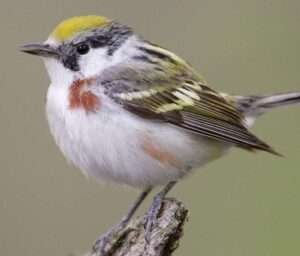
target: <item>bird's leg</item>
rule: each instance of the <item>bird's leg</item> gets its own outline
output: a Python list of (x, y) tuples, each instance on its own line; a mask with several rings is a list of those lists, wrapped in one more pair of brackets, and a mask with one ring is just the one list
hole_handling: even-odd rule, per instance
[(93, 246), (93, 251), (95, 252), (99, 252), (100, 250), (102, 255), (105, 255), (105, 250), (106, 246), (109, 242), (114, 234), (125, 227), (129, 222), (139, 207), (145, 199), (152, 189), (152, 187), (150, 187), (141, 192), (140, 194), (136, 200), (134, 202), (130, 208), (128, 212), (122, 219), (120, 223), (119, 223), (97, 239)]
[(151, 234), (152, 230), (155, 225), (158, 215), (162, 205), (163, 200), (168, 192), (174, 187), (177, 182), (175, 181), (168, 183), (160, 192), (156, 194), (151, 205), (149, 210), (148, 211), (145, 222), (146, 231), (145, 238), (148, 243), (149, 243), (151, 238)]
[(129, 210), (127, 214), (122, 218), (121, 223), (124, 226), (122, 227), (126, 226), (139, 207), (151, 191), (153, 189), (150, 187), (148, 188), (142, 192), (140, 194), (133, 204), (132, 205)]

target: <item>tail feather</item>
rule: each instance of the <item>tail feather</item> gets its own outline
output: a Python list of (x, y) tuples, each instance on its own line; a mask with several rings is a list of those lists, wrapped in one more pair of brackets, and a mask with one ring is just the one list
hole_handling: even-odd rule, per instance
[[(291, 92), (289, 93), (274, 94), (267, 96), (235, 96), (236, 107), (243, 113), (245, 118), (244, 120), (245, 124), (248, 128), (253, 125), (257, 117), (270, 110), (274, 108), (294, 104), (300, 103), (300, 92)], [(262, 148), (257, 148), (266, 151), (279, 156), (283, 156), (276, 151), (266, 143), (262, 142)]]
[(278, 107), (294, 104), (300, 103), (300, 92), (289, 92), (291, 93), (272, 94), (274, 95), (264, 96), (236, 96), (236, 100), (237, 108), (247, 116), (251, 116), (256, 117), (266, 112), (271, 109)]

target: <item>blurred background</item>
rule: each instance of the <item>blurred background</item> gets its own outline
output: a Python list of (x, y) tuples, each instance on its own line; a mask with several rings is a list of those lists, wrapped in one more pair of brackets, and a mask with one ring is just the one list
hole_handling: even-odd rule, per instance
[[(216, 89), (237, 94), (250, 94), (300, 90), (300, 14), (300, 2), (292, 0), (211, 1), (207, 0), (154, 0), (150, 1), (132, 0), (42, 1), (29, 0), (25, 1), (5, 0), (1, 2), (0, 17), (1, 36), (0, 103), (0, 165), (0, 255), (46, 256), (80, 254), (88, 250), (96, 237), (119, 220), (138, 193), (134, 189), (118, 186), (102, 186), (91, 180), (86, 180), (80, 172), (67, 164), (50, 136), (44, 114), (45, 95), (49, 81), (41, 61), (37, 59), (18, 52), (18, 47), (23, 43), (43, 41), (58, 22), (70, 16), (89, 14), (102, 14), (132, 26), (147, 38), (176, 52), (193, 64)], [(300, 142), (300, 105), (289, 108), (277, 110), (263, 117), (253, 130), (287, 157), (280, 158), (264, 153), (251, 154), (240, 150), (233, 150), (232, 154), (207, 166), (179, 184), (171, 194), (184, 202), (190, 211), (190, 219), (185, 228), (185, 235), (175, 255), (238, 256), (300, 255), (300, 175), (299, 164)], [(149, 199), (140, 213), (146, 209)]]

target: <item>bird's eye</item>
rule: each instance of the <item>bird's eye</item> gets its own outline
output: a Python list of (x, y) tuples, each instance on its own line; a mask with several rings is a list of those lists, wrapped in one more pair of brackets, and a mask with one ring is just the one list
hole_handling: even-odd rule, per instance
[(90, 48), (88, 44), (81, 44), (79, 45), (78, 45), (76, 49), (79, 54), (82, 55), (87, 54), (89, 52)]

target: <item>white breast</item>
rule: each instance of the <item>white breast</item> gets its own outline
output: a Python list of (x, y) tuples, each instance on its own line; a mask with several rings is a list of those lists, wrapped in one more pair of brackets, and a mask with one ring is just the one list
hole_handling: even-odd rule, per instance
[(82, 109), (70, 110), (68, 104), (68, 90), (64, 87), (51, 85), (48, 90), (47, 101), (47, 115), (51, 132), (57, 144), (68, 160), (83, 171), (86, 175), (95, 177), (98, 181), (112, 181), (126, 184), (137, 187), (144, 187), (152, 185), (160, 185), (180, 178), (193, 168), (198, 167), (222, 155), (228, 147), (217, 142), (188, 133), (181, 129), (171, 125), (150, 120), (145, 120), (126, 111), (102, 94), (100, 110), (95, 113), (88, 113)]

